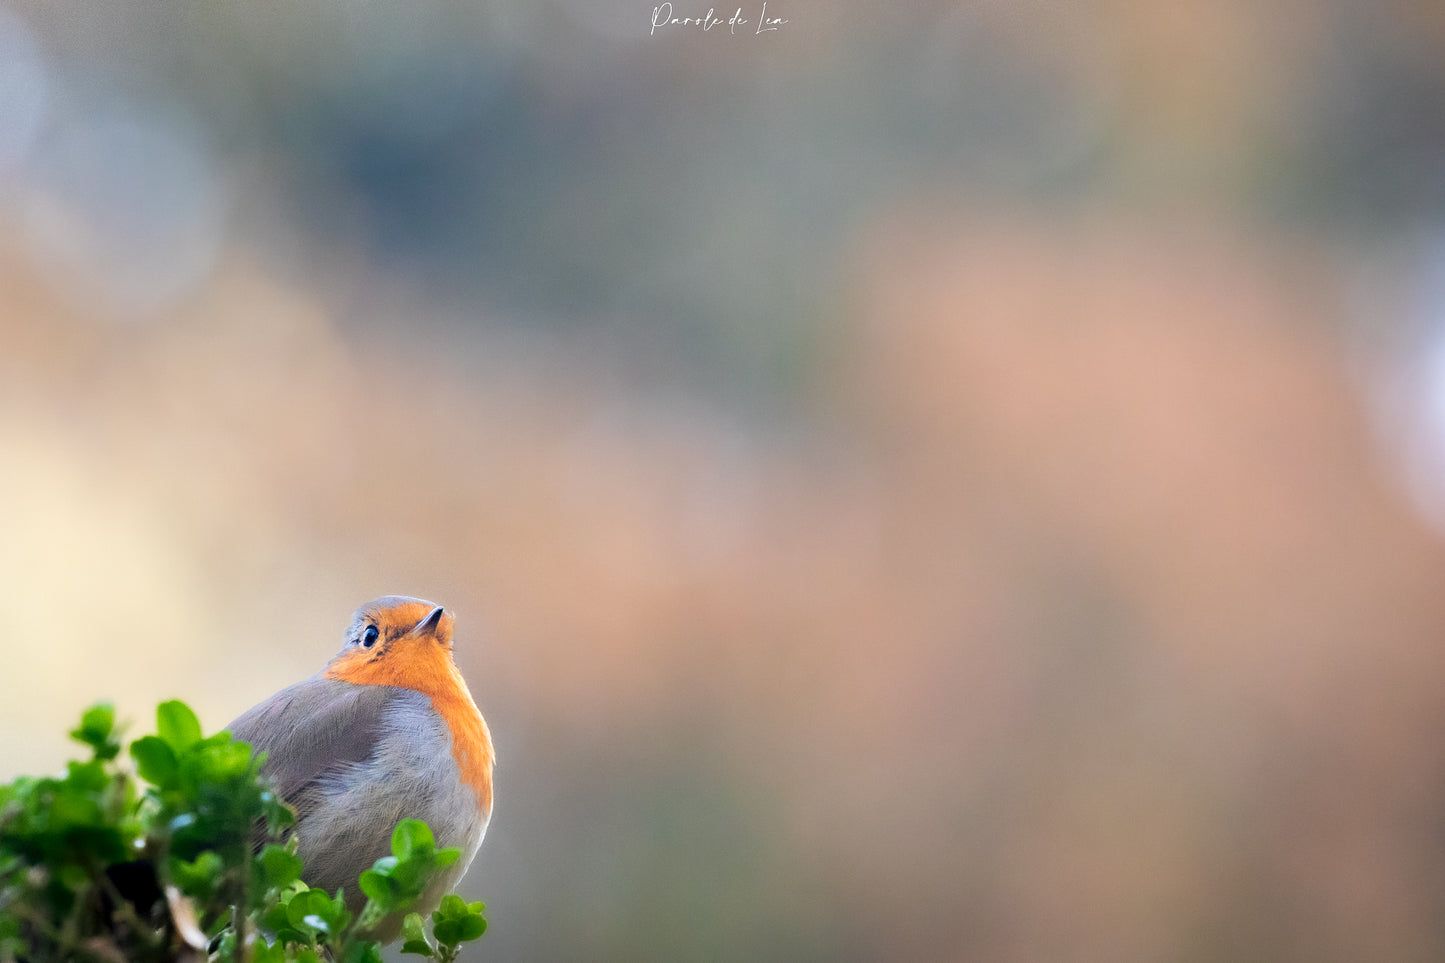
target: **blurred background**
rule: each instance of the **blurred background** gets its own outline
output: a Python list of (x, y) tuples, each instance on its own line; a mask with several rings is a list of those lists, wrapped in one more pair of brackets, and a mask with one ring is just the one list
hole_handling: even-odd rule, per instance
[(489, 904), (486, 960), (1440, 960), (1445, 942), (1445, 7), (1413, 2), (986, 0), (966, 3), (769, 0), (776, 32), (652, 25), (652, 1), (185, 3), (0, 0), (0, 585), (0, 777), (58, 769), (80, 708), (107, 697), (144, 732), (160, 698), (189, 699), (210, 729), (326, 662), (357, 604), (387, 592), (435, 598), (458, 612), (458, 658), (498, 743), (497, 806), (486, 846), (461, 890)]

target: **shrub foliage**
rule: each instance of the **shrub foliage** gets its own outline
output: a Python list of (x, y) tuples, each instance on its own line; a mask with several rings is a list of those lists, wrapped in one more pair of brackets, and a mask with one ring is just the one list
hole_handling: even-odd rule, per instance
[[(70, 736), (90, 749), (89, 760), (69, 762), (62, 776), (21, 778), (0, 787), (0, 963), (85, 960), (103, 963), (218, 960), (275, 963), (329, 959), (346, 963), (380, 963), (379, 945), (366, 936), (382, 917), (410, 909), (435, 872), (459, 859), (459, 850), (437, 847), (429, 827), (417, 820), (402, 820), (392, 835), (392, 854), (377, 861), (357, 882), (367, 901), (359, 916), (348, 912), (341, 889), (333, 894), (306, 886), (304, 865), (289, 834), (295, 815), (258, 773), (264, 757), (223, 731), (206, 737), (194, 713), (182, 701), (168, 701), (158, 706), (156, 732), (132, 741), (126, 761), (110, 704), (88, 708)], [(461, 944), (479, 938), (487, 927), (482, 905), (451, 894), (426, 921), (416, 912), (405, 917), (402, 951), (438, 961), (456, 960)]]

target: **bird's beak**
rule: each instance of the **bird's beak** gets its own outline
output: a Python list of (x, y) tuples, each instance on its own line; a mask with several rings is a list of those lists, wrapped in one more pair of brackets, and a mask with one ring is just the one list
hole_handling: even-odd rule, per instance
[(435, 633), (438, 626), (444, 613), (444, 607), (438, 605), (422, 620), (416, 625), (411, 634), (418, 635)]

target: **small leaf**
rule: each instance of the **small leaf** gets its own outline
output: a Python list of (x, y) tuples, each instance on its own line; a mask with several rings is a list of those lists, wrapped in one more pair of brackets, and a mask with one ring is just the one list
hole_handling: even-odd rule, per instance
[(411, 901), (422, 893), (431, 875), (431, 868), (426, 858), (415, 857), (399, 863), (392, 871), (389, 878), (394, 890), (403, 901)]
[(252, 963), (285, 963), (285, 945), (279, 941), (275, 943), (268, 943), (263, 938), (256, 941), (252, 948)]
[(435, 848), (435, 839), (429, 827), (423, 821), (412, 819), (405, 819), (397, 824), (392, 837), (392, 851), (399, 860), (406, 860), (416, 853), (432, 852)]
[(312, 917), (322, 920), (331, 913), (331, 900), (323, 890), (311, 889), (294, 895), (287, 904), (286, 908), (289, 924), (299, 929), (305, 928), (322, 929), (312, 923)]
[(358, 941), (349, 945), (342, 959), (343, 963), (384, 963), (380, 952), (379, 944), (371, 941)]
[(193, 743), (189, 749), (178, 754), (183, 784), (198, 787), (204, 784), (226, 784), (236, 782), (250, 775), (250, 750), (246, 745), (227, 741), (217, 741), (212, 738)]
[(469, 914), (466, 904), (460, 896), (454, 893), (450, 893), (443, 897), (438, 910), (444, 918), (464, 918)]
[(439, 944), (450, 947), (456, 946), (461, 940), (462, 925), (460, 921), (452, 919), (443, 919), (434, 923), (433, 931), (435, 937)]
[(487, 921), (482, 915), (471, 915), (460, 921), (461, 930), (459, 935), (458, 942), (463, 942), (477, 939), (483, 935), (487, 928)]
[(333, 932), (341, 932), (349, 926), (353, 917), (346, 907), (343, 888), (338, 888), (327, 909), (323, 911), (323, 915), (330, 925)]
[(83, 715), (79, 727), (69, 733), (72, 738), (92, 747), (97, 759), (107, 760), (115, 757), (120, 749), (119, 743), (111, 738), (114, 727), (114, 707), (109, 703), (97, 703), (86, 710)]
[(278, 889), (288, 885), (300, 877), (303, 866), (301, 858), (283, 846), (269, 843), (256, 858), (262, 872), (262, 876), (266, 889)]
[(142, 778), (158, 787), (165, 788), (175, 781), (177, 773), (177, 760), (175, 752), (166, 741), (156, 736), (145, 736), (131, 743), (130, 752), (137, 765), (137, 771)]
[(221, 856), (212, 850), (205, 850), (194, 860), (189, 862), (177, 859), (172, 862), (172, 875), (182, 891), (189, 895), (203, 898), (207, 898), (214, 892), (225, 869)]
[(189, 706), (179, 700), (170, 700), (159, 705), (157, 711), (157, 725), (159, 734), (178, 754), (183, 752), (201, 740), (202, 733), (199, 720)]
[(373, 900), (384, 908), (390, 908), (392, 900), (392, 888), (388, 878), (375, 870), (366, 870), (359, 876), (359, 886), (364, 895)]
[(412, 954), (430, 958), (434, 950), (429, 943), (422, 941), (409, 939), (404, 942), (401, 948), (401, 954)]
[(114, 708), (112, 704), (103, 702), (89, 707), (83, 714), (79, 728), (71, 733), (75, 737), (87, 742), (97, 737), (103, 738), (109, 734), (114, 724)]
[(425, 924), (420, 914), (413, 912), (408, 914), (404, 917), (401, 934), (402, 938), (408, 941), (417, 941), (426, 943)]
[(67, 763), (67, 773), (66, 780), (73, 788), (90, 793), (96, 793), (102, 790), (110, 780), (103, 763), (99, 760), (95, 760), (85, 763), (71, 761)]
[(290, 926), (287, 904), (283, 903), (272, 907), (262, 916), (261, 923), (264, 928), (276, 934), (278, 938), (284, 943), (283, 934)]

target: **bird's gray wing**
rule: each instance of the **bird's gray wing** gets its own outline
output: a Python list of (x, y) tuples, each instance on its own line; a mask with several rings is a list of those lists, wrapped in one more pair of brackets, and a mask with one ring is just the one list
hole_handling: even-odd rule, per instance
[(290, 686), (253, 707), (226, 727), (236, 738), (250, 743), (255, 751), (268, 753), (261, 771), (271, 778), (280, 796), (298, 809), (298, 817), (305, 818), (313, 800), (310, 790), (323, 776), (366, 763), (374, 754), (387, 708), (404, 692), (388, 686), (360, 685), (317, 676)]

